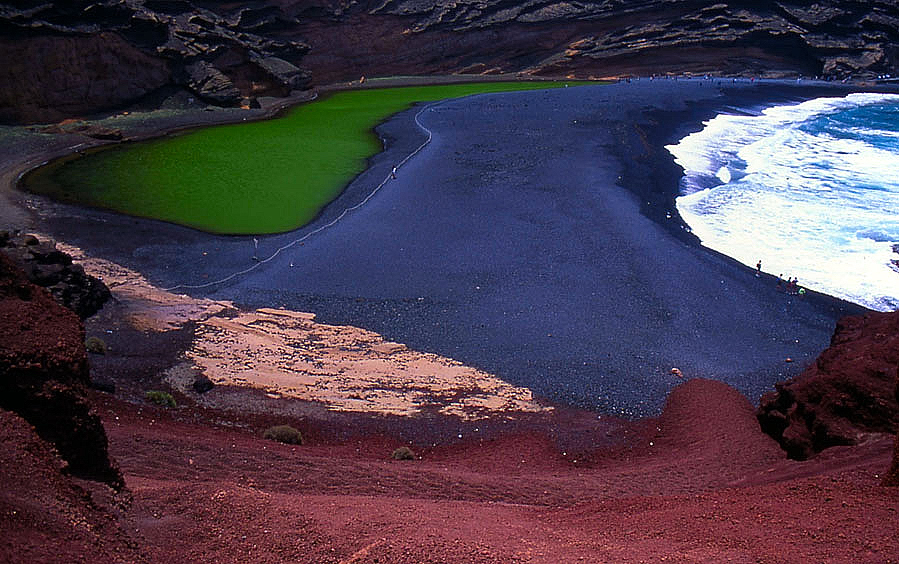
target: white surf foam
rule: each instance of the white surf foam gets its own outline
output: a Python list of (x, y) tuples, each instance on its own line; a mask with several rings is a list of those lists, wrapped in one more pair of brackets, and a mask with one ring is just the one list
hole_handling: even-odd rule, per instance
[[(888, 141), (899, 138), (899, 119), (895, 120), (895, 129), (861, 124), (851, 127), (851, 135), (837, 136), (815, 120), (864, 107), (895, 105), (899, 117), (899, 95), (854, 94), (844, 98), (822, 98), (791, 106), (772, 107), (757, 116), (720, 115), (705, 123), (704, 129), (667, 148), (685, 171), (678, 211), (703, 244), (753, 267), (761, 258), (765, 272), (799, 277), (801, 285), (883, 311), (899, 310), (899, 268), (891, 261), (899, 259), (892, 246), (899, 244), (899, 144)], [(865, 136), (879, 139), (876, 145), (866, 142)]]

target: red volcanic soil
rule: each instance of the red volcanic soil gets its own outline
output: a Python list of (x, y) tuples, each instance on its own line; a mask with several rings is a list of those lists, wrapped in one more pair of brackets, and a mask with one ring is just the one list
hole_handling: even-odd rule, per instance
[[(899, 488), (882, 485), (894, 454), (894, 437), (887, 432), (864, 432), (857, 445), (830, 447), (808, 461), (789, 460), (778, 444), (761, 430), (753, 407), (738, 391), (713, 380), (689, 380), (671, 392), (661, 417), (630, 422), (590, 413), (563, 410), (463, 424), (456, 418), (422, 415), (404, 419), (331, 414), (289, 418), (308, 440), (298, 447), (264, 440), (263, 431), (283, 417), (257, 409), (260, 392), (230, 388), (239, 410), (198, 406), (180, 395), (180, 406), (167, 409), (101, 392), (87, 390), (82, 328), (74, 315), (55, 313), (48, 293), (29, 285), (13, 272), (0, 287), (3, 303), (0, 383), (5, 384), (0, 421), (0, 563), (60, 562), (373, 563), (635, 563), (639, 562), (852, 563), (899, 563)], [(392, 460), (401, 436), (413, 437), (414, 460)], [(48, 336), (42, 333), (54, 318), (71, 320)], [(12, 391), (28, 389), (31, 399), (11, 403)], [(81, 407), (60, 424), (63, 405)], [(72, 354), (43, 359), (39, 355), (59, 349)], [(32, 407), (52, 398), (37, 415)], [(131, 373), (143, 361), (132, 356)]]
[[(787, 460), (777, 444), (758, 429), (752, 406), (736, 391), (718, 382), (693, 379), (674, 391), (661, 418), (627, 424), (626, 442), (589, 452), (586, 463), (560, 451), (547, 432), (506, 432), (490, 440), (465, 439), (450, 445), (420, 449), (417, 461), (394, 461), (389, 455), (399, 442), (383, 436), (291, 446), (261, 439), (262, 421), (184, 407), (169, 410), (120, 402), (105, 394), (96, 394), (112, 450), (134, 499), (106, 540), (91, 543), (71, 534), (43, 540), (31, 530), (26, 542), (44, 541), (54, 549), (41, 552), (50, 561), (115, 561), (132, 546), (138, 559), (153, 562), (465, 563), (670, 562), (899, 562), (899, 489), (880, 486), (880, 475), (889, 467), (894, 441), (887, 435), (863, 445), (832, 448), (806, 463)], [(65, 514), (70, 498), (53, 493), (65, 489), (49, 479), (43, 487), (30, 481), (36, 503), (49, 515)], [(4, 562), (34, 562), (31, 554), (6, 535), (0, 556)], [(0, 525), (9, 532), (9, 507), (19, 507), (7, 495), (0, 499)], [(4, 477), (11, 466), (3, 460)]]

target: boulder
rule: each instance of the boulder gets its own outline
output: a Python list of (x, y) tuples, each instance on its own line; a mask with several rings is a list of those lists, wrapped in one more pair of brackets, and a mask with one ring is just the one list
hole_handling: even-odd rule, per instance
[(839, 321), (829, 347), (818, 358), (816, 362), (795, 379), (777, 384), (774, 390), (761, 398), (757, 416), (763, 430), (778, 441), (792, 459), (806, 459), (831, 446), (856, 444), (875, 433), (895, 433), (899, 423), (899, 403), (894, 393), (899, 362), (899, 312), (885, 313), (873, 312), (867, 315), (846, 317)]
[(253, 60), (259, 67), (277, 82), (291, 90), (295, 90), (305, 87), (308, 83), (310, 78), (309, 73), (282, 59), (277, 57), (266, 57)]
[(99, 416), (93, 412), (87, 398), (87, 388), (90, 382), (83, 324), (72, 311), (57, 304), (47, 291), (31, 283), (23, 272), (5, 255), (0, 253), (0, 338), (0, 408), (17, 414), (33, 426), (40, 437), (53, 445), (68, 465), (67, 471), (77, 476), (105, 482), (118, 489), (124, 485), (121, 473), (109, 456), (107, 438)]
[(70, 256), (58, 250), (54, 242), (50, 241), (42, 243), (32, 235), (13, 235), (5, 232), (0, 234), (0, 253), (4, 254), (14, 261), (25, 273), (31, 282), (48, 290), (60, 304), (72, 310), (83, 320), (97, 312), (111, 296), (109, 289), (102, 281), (85, 273), (81, 266), (73, 263)]
[(192, 384), (192, 388), (196, 393), (201, 394), (205, 393), (213, 389), (215, 385), (205, 374), (198, 374), (194, 380)]
[(210, 63), (203, 61), (199, 61), (188, 65), (185, 69), (187, 76), (186, 85), (202, 99), (213, 104), (225, 106), (238, 106), (242, 98), (241, 93), (229, 78)]

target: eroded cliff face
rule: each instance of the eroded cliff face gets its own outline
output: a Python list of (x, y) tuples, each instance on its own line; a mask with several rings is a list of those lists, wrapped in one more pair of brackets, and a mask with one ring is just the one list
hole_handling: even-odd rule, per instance
[(433, 2), (421, 0), (386, 0), (370, 13), (402, 16), (409, 19), (408, 34), (415, 35), (444, 29), (462, 34), (489, 31), (542, 30), (526, 70), (534, 73), (563, 74), (580, 71), (602, 75), (623, 72), (721, 72), (731, 74), (785, 75), (799, 73), (842, 78), (849, 75), (886, 73), (898, 66), (897, 43), (899, 36), (899, 19), (896, 1), (852, 2), (710, 2), (683, 0), (573, 2), (545, 0), (464, 0)]
[(166, 61), (149, 56), (133, 46), (116, 33), (102, 32), (92, 35), (54, 36), (50, 35), (0, 40), (0, 52), (4, 53), (4, 62), (0, 69), (0, 104), (0, 122), (28, 121), (31, 116), (40, 116), (41, 121), (61, 120), (89, 109), (112, 106), (135, 100), (169, 82), (170, 73)]
[(109, 0), (94, 2), (78, 0), (58, 3), (22, 2), (0, 4), (0, 49), (9, 61), (0, 71), (0, 122), (45, 122), (123, 105), (167, 86), (187, 89), (200, 100), (218, 105), (252, 105), (257, 96), (283, 96), (295, 89), (371, 76), (465, 73), (507, 73), (583, 77), (683, 72), (770, 76), (813, 76), (870, 78), (885, 74), (899, 75), (899, 2), (894, 0), (793, 2), (777, 1), (726, 3), (686, 0), (568, 2), (551, 0), (292, 0), (218, 3), (195, 0)]
[(309, 48), (300, 41), (276, 39), (269, 33), (278, 28), (277, 17), (270, 18), (269, 10), (238, 5), (223, 16), (185, 1), (111, 1), (99, 2), (75, 1), (47, 3), (25, 1), (0, 5), (0, 49), (4, 62), (0, 69), (0, 123), (49, 122), (123, 106), (169, 87), (186, 89), (203, 102), (225, 106), (252, 104), (254, 96), (283, 96), (308, 84), (308, 73), (295, 66)]
[(778, 441), (792, 458), (805, 459), (831, 446), (858, 444), (872, 434), (895, 433), (899, 424), (899, 399), (896, 395), (897, 371), (899, 364), (899, 312), (846, 317), (838, 322), (831, 344), (807, 370), (796, 379), (778, 384), (775, 391), (762, 397), (757, 416), (764, 430)]

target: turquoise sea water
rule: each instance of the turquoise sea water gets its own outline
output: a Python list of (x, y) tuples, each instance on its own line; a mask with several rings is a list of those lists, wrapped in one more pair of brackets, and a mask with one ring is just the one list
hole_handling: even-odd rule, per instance
[(801, 285), (881, 311), (899, 310), (899, 184), (899, 94), (853, 94), (843, 98), (818, 98), (797, 105), (770, 107), (758, 115), (720, 115), (704, 124), (704, 128), (668, 148), (685, 171), (677, 204), (678, 211), (703, 244), (753, 267), (761, 259), (763, 272), (798, 278)]

